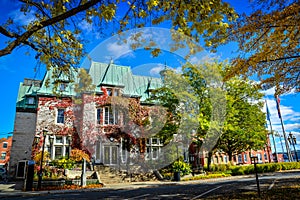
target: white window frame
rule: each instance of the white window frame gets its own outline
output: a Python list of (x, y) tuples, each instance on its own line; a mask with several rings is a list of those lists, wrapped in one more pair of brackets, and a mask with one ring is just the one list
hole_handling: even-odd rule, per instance
[[(51, 153), (51, 159), (58, 159), (60, 158), (56, 156), (57, 152), (56, 154), (56, 147), (61, 147), (61, 156), (63, 157), (67, 156), (67, 147), (69, 147), (70, 149), (69, 144), (67, 140), (67, 136), (64, 136), (58, 135), (54, 137), (54, 142), (52, 147), (49, 146), (52, 152)], [(59, 139), (58, 141), (58, 138), (61, 138), (61, 140)]]
[[(104, 106), (96, 109), (96, 123), (99, 125), (114, 125), (118, 124), (119, 113), (118, 112), (115, 108), (116, 107), (110, 106)], [(100, 114), (99, 112), (100, 109)], [(101, 122), (102, 119), (102, 124)]]
[[(3, 142), (2, 147), (2, 148), (6, 148), (4, 149), (8, 148), (8, 142)], [(6, 144), (6, 147), (3, 146)]]
[[(145, 159), (148, 160), (156, 160), (158, 159), (161, 152), (161, 148), (163, 147), (163, 144), (159, 138), (147, 138), (146, 141), (146, 148)], [(157, 143), (153, 143), (154, 139), (156, 142)], [(153, 150), (156, 149), (158, 150)]]

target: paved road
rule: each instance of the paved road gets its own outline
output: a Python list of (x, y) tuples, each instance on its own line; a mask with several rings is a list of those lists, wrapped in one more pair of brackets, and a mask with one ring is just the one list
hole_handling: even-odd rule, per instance
[[(50, 191), (50, 193), (46, 192), (29, 192), (20, 196), (12, 196), (9, 197), (1, 196), (5, 199), (42, 199), (46, 200), (55, 199), (114, 199), (172, 199), (199, 199), (208, 197), (213, 195), (237, 192), (248, 190), (250, 191), (257, 190), (255, 178), (254, 176), (248, 177), (245, 176), (232, 179), (219, 179), (195, 181), (183, 182), (162, 182), (140, 183), (111, 185), (105, 188), (75, 191)], [(299, 181), (300, 176), (300, 172), (286, 172), (284, 173), (277, 173), (260, 176), (260, 185), (262, 191), (270, 189), (276, 184), (290, 180)]]

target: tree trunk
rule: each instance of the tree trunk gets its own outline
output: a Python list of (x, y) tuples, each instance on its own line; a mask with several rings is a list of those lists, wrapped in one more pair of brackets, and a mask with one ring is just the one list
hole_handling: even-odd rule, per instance
[(211, 163), (212, 153), (213, 155), (212, 151), (209, 151), (208, 154), (208, 159), (207, 163), (208, 171), (211, 171)]
[(229, 160), (228, 160), (231, 164), (232, 162), (232, 152), (228, 152), (228, 153)]

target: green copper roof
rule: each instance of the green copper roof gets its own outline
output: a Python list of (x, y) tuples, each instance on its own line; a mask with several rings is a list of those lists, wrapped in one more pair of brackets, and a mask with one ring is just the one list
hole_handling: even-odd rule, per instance
[[(29, 79), (24, 79), (24, 83), (20, 83), (17, 100), (17, 107), (28, 108), (35, 108), (36, 106), (36, 99), (35, 97), (38, 90), (39, 90), (41, 81)], [(33, 98), (33, 101), (32, 101), (28, 99)]]
[[(56, 86), (56, 93), (60, 95), (72, 96), (76, 95), (75, 90), (74, 92), (75, 84), (79, 82), (78, 75), (78, 69), (70, 68), (69, 73), (70, 74), (67, 74), (63, 72), (60, 72), (54, 71), (58, 69), (56, 68), (51, 68), (51, 69), (47, 71), (43, 80), (40, 89), (36, 92), (40, 95), (52, 95), (54, 94), (55, 84)], [(63, 89), (62, 87), (61, 85), (63, 85)]]
[[(120, 88), (123, 95), (130, 97), (140, 97), (142, 101), (146, 100), (149, 96), (149, 91), (159, 87), (162, 85), (162, 81), (160, 78), (156, 78), (144, 76), (133, 75), (130, 67), (113, 64), (101, 63), (92, 61), (91, 66), (88, 72), (92, 79), (92, 83), (96, 86), (94, 92), (101, 93), (101, 87), (115, 87)], [(75, 96), (76, 94), (74, 89), (76, 83), (79, 83), (78, 73), (80, 69), (70, 69), (69, 74), (66, 74), (62, 72), (57, 72), (58, 68), (53, 68), (47, 71), (42, 81), (26, 79), (20, 84), (17, 102), (17, 107), (27, 108), (31, 108), (37, 105), (35, 105), (26, 103), (28, 98), (31, 96), (50, 96), (54, 95), (55, 84), (57, 87), (56, 93), (62, 96)]]

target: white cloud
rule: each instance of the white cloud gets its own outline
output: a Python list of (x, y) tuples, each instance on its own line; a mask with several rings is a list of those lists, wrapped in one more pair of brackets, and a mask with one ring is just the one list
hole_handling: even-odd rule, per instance
[(267, 96), (274, 96), (275, 92), (275, 87), (271, 87), (273, 88), (270, 88), (267, 90), (262, 91), (262, 93), (263, 93)]
[(150, 71), (150, 75), (154, 76), (159, 75), (160, 71), (162, 71), (165, 67), (166, 66), (162, 64), (158, 64), (158, 66), (151, 69)]
[(91, 33), (93, 31), (93, 27), (92, 24), (88, 23), (86, 20), (82, 20), (84, 21), (79, 22), (78, 26), (83, 30), (85, 34)]
[[(261, 92), (267, 96), (274, 96), (275, 92), (275, 87), (273, 87), (266, 90), (264, 90)], [(290, 92), (282, 94), (281, 96), (284, 96), (294, 94), (296, 93), (296, 90), (294, 89), (293, 88)]]
[(124, 55), (126, 55), (132, 57), (134, 56), (133, 52), (130, 48), (129, 44), (127, 43), (111, 42), (113, 43), (108, 43), (106, 47), (107, 47), (107, 51), (109, 52), (109, 56), (115, 59), (117, 58), (124, 57)]
[[(284, 128), (286, 133), (291, 132), (296, 132), (300, 130), (300, 113), (293, 110), (293, 108), (289, 106), (286, 106), (282, 104), (280, 104), (280, 111), (283, 122)], [(272, 129), (282, 134), (282, 127), (280, 118), (279, 118), (275, 99), (268, 99), (267, 102), (270, 114), (270, 117), (272, 125)], [(266, 111), (266, 108), (264, 108), (264, 111)], [(269, 125), (268, 123), (268, 128), (270, 129)]]
[(216, 54), (212, 53), (202, 52), (203, 53), (199, 53), (194, 56), (191, 57), (188, 61), (193, 64), (202, 64), (208, 62), (212, 62), (217, 59), (218, 59), (218, 56)]

